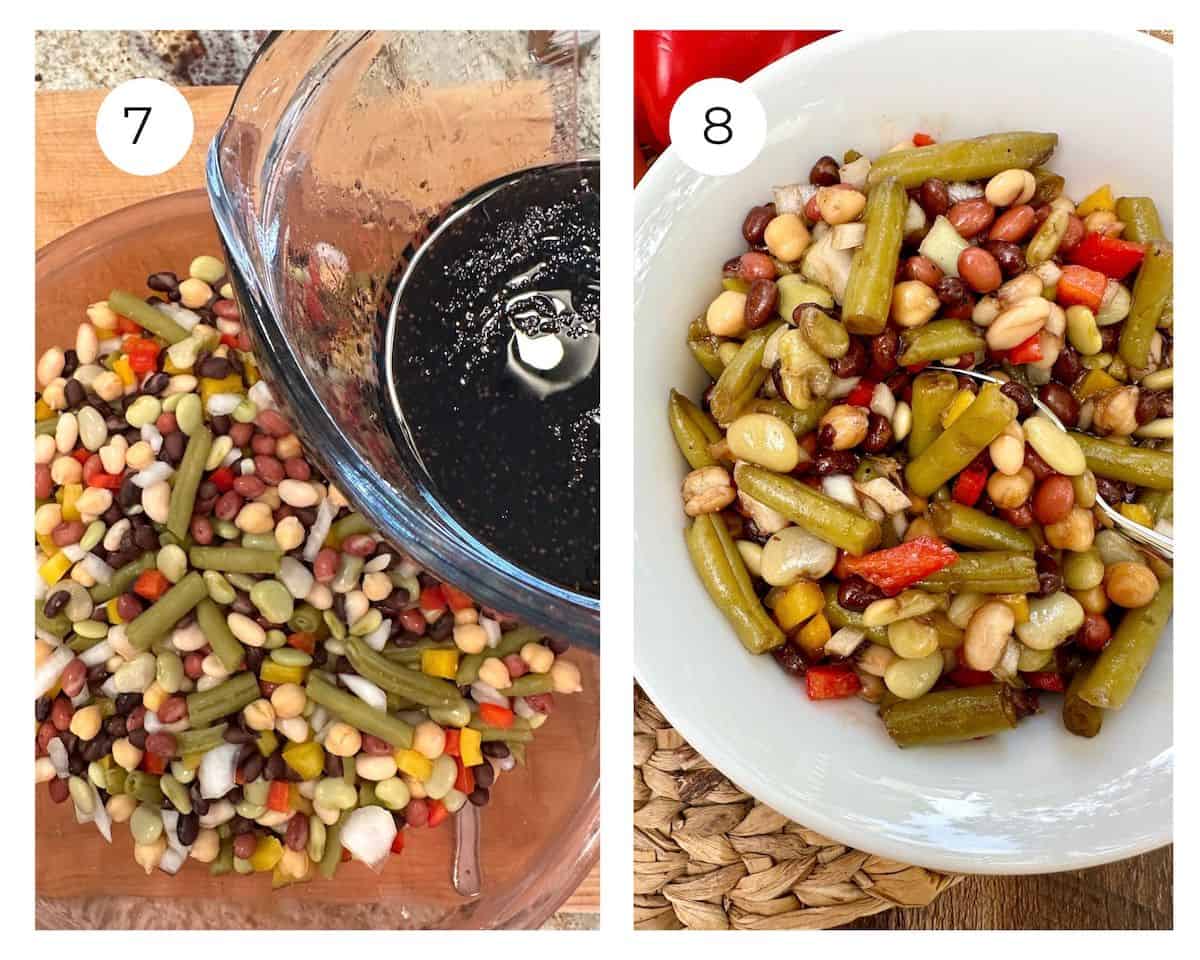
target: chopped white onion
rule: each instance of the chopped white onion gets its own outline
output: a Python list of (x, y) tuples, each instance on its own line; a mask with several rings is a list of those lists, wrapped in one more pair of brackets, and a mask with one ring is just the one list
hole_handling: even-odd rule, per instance
[(855, 491), (852, 478), (847, 474), (835, 474), (822, 478), (822, 489), (829, 496), (842, 503), (857, 509), (859, 505), (858, 497)]
[(947, 190), (950, 203), (954, 204), (961, 201), (983, 197), (985, 192), (983, 186), (976, 182), (966, 181), (954, 181), (947, 184)]
[(133, 484), (141, 489), (145, 489), (159, 482), (167, 480), (174, 474), (174, 468), (167, 462), (157, 460), (133, 475), (132, 480)]
[(354, 809), (343, 823), (340, 833), (341, 844), (355, 858), (376, 871), (381, 869), (389, 854), (397, 832), (395, 822), (391, 813), (382, 807), (373, 805)]
[(363, 566), (364, 573), (380, 572), (386, 570), (391, 561), (392, 557), (390, 553), (382, 553), (374, 557)]
[(516, 763), (515, 759), (511, 753), (496, 762), (496, 765), (501, 771), (506, 772), (510, 771), (515, 767)]
[(163, 853), (158, 865), (159, 869), (170, 875), (175, 875), (183, 865), (187, 857), (187, 852), (176, 848), (168, 847)]
[(228, 416), (242, 403), (242, 395), (234, 393), (218, 393), (210, 396), (205, 408), (210, 416)]
[(835, 250), (847, 250), (856, 248), (862, 245), (865, 239), (866, 224), (862, 221), (836, 225), (833, 229), (832, 243)]
[(515, 714), (525, 719), (529, 719), (537, 713), (528, 703), (524, 697), (514, 698), (512, 708)]
[(482, 616), (479, 620), (479, 624), (484, 630), (487, 636), (487, 643), (489, 648), (495, 648), (501, 638), (501, 631), (499, 623), (495, 620)]
[(85, 683), (81, 690), (73, 697), (69, 699), (73, 708), (77, 709), (88, 704), (92, 699), (91, 691)]
[(841, 183), (848, 185), (859, 191), (864, 191), (867, 185), (869, 173), (871, 168), (871, 160), (864, 155), (851, 162), (843, 165), (839, 169), (839, 178)]
[(88, 783), (92, 793), (94, 810), (92, 816), (98, 830), (108, 843), (112, 844), (112, 819), (94, 784)]
[(471, 694), (476, 703), (489, 703), (506, 708), (510, 707), (508, 697), (502, 695), (493, 687), (481, 681), (477, 681), (471, 685)]
[(239, 448), (235, 447), (222, 459), (221, 465), (227, 467), (232, 465), (243, 457)]
[(398, 575), (403, 578), (414, 577), (420, 573), (422, 568), (411, 558), (406, 557), (399, 562), (397, 569)]
[(378, 652), (383, 650), (389, 638), (392, 624), (390, 620), (385, 620), (375, 630), (363, 637), (364, 643), (372, 649)]
[(812, 184), (804, 184), (796, 183), (773, 188), (774, 201), (777, 215), (788, 214), (803, 215), (806, 204), (816, 192), (818, 188)]
[(849, 395), (859, 383), (862, 378), (858, 376), (843, 378), (834, 378), (830, 388), (826, 395), (831, 399), (839, 399)]
[(865, 638), (865, 632), (858, 628), (846, 626), (840, 629), (827, 641), (824, 648), (827, 655), (842, 657), (850, 657)]
[(47, 744), (47, 754), (54, 767), (56, 774), (61, 780), (69, 776), (69, 754), (60, 737), (56, 736)]
[(385, 691), (375, 684), (363, 677), (351, 674), (338, 674), (339, 678), (349, 690), (369, 705), (377, 709), (386, 711), (387, 705), (387, 699)]
[(156, 454), (160, 452), (163, 444), (163, 437), (154, 424), (145, 424), (141, 430), (141, 439), (148, 443)]
[(265, 381), (259, 380), (249, 388), (247, 395), (250, 400), (254, 402), (260, 411), (268, 409), (276, 409), (276, 402), (270, 390)]
[(62, 645), (53, 650), (35, 670), (35, 699), (41, 697), (54, 687), (63, 671), (75, 656), (74, 652), (67, 645)]
[(237, 760), (242, 745), (229, 743), (217, 746), (204, 754), (198, 770), (198, 777), (201, 789), (201, 796), (205, 799), (218, 799), (234, 788)]
[(169, 302), (163, 302), (155, 305), (158, 310), (165, 314), (180, 326), (189, 332), (200, 322), (201, 318), (198, 314), (178, 304)]
[(99, 692), (107, 698), (112, 699), (116, 697), (119, 693), (116, 687), (115, 674), (106, 680), (101, 687)]
[(328, 534), (331, 527), (336, 508), (331, 504), (329, 498), (323, 498), (318, 506), (317, 512), (303, 551), (303, 557), (306, 562), (310, 563), (314, 562)]
[(88, 553), (77, 543), (73, 543), (65, 546), (61, 548), (61, 552), (73, 563), (79, 563)]

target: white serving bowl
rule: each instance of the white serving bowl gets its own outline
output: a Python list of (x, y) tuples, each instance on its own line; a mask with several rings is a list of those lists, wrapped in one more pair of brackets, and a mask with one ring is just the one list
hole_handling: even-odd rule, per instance
[(1153, 196), (1169, 235), (1172, 216), (1172, 57), (1169, 45), (1145, 36), (1074, 32), (934, 32), (873, 35), (844, 33), (815, 43), (773, 64), (748, 81), (768, 115), (768, 141), (756, 161), (742, 173), (720, 179), (697, 175), (669, 149), (654, 165), (635, 193), (636, 673), (645, 690), (695, 748), (741, 787), (793, 819), (848, 844), (886, 857), (939, 869), (977, 873), (1030, 873), (1079, 868), (1124, 858), (1170, 842), (1172, 809), (1172, 646), (1168, 630), (1128, 706), (1106, 716), (1101, 736), (1090, 741), (1067, 734), (1058, 715), (1059, 697), (1044, 698), (1051, 709), (985, 741), (901, 751), (891, 743), (872, 706), (857, 700), (815, 704), (770, 658), (747, 655), (695, 576), (685, 549), (678, 487), (686, 469), (666, 422), (667, 396), (673, 386), (696, 398), (707, 382), (685, 347), (687, 325), (715, 295), (723, 261), (745, 249), (739, 229), (747, 209), (770, 198), (771, 186), (804, 181), (815, 158), (853, 148), (874, 156), (918, 130), (943, 140), (1006, 130), (1056, 131), (1061, 143), (1049, 166), (1066, 177), (1068, 195), (1077, 200), (1106, 181), (1117, 193)]

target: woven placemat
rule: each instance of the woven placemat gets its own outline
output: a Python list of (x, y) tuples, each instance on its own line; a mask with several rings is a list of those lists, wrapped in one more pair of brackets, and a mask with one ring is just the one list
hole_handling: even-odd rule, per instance
[(636, 929), (828, 929), (892, 908), (924, 907), (963, 878), (912, 866), (852, 849), (788, 819), (741, 790), (692, 749), (639, 687), (634, 690), (634, 909)]

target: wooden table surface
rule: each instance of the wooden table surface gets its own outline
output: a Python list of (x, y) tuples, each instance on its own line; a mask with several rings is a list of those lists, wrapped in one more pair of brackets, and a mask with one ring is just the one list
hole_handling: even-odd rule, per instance
[[(107, 90), (46, 92), (36, 95), (36, 245), (40, 248), (73, 228), (105, 214), (140, 201), (165, 194), (204, 186), (203, 170), (207, 146), (228, 111), (235, 88), (230, 86), (179, 88), (192, 106), (195, 122), (195, 135), (191, 149), (182, 161), (170, 171), (154, 177), (139, 177), (119, 171), (102, 154), (95, 138), (95, 115)], [(600, 886), (598, 865), (561, 909), (560, 913), (599, 913)]]

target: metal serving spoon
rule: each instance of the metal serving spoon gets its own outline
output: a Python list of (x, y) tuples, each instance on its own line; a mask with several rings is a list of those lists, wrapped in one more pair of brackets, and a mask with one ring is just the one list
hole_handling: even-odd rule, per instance
[[(1132, 540), (1152, 551), (1168, 562), (1173, 562), (1174, 554), (1174, 542), (1173, 538), (1131, 520), (1110, 505), (1097, 494), (1096, 504), (1112, 521), (1115, 527)], [(937, 365), (931, 365), (928, 369), (964, 376), (977, 380), (1000, 384), (1006, 382), (990, 375), (970, 370), (964, 370)], [(1061, 429), (1067, 429), (1050, 408), (1030, 391), (1034, 402), (1039, 411)]]

